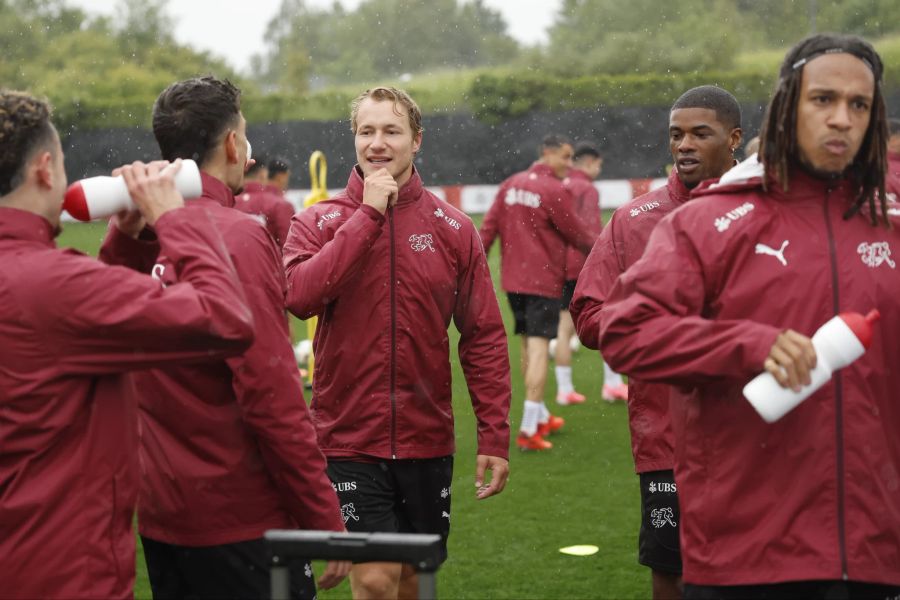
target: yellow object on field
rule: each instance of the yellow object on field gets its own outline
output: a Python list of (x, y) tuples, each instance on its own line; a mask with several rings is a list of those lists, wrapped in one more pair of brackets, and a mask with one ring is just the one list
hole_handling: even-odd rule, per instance
[[(310, 158), (309, 165), (311, 184), (311, 193), (304, 199), (304, 208), (308, 208), (317, 202), (328, 199), (328, 194), (326, 182), (327, 168), (327, 162), (324, 153), (317, 150), (312, 153)], [(313, 316), (307, 320), (308, 339), (313, 340), (315, 335), (317, 323), (317, 317)], [(308, 380), (311, 385), (314, 375), (314, 353), (311, 350), (308, 361)]]
[(589, 556), (595, 554), (600, 550), (596, 545), (575, 545), (566, 547), (560, 549), (560, 552), (566, 554), (576, 556)]

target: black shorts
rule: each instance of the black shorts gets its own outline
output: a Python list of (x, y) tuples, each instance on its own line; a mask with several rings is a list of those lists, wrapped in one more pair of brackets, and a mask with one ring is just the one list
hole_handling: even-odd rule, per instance
[(640, 473), (641, 499), (642, 516), (639, 537), (638, 562), (656, 571), (672, 574), (682, 574), (682, 565), (679, 542), (679, 523), (680, 515), (673, 470)]
[[(157, 541), (141, 536), (153, 598), (269, 598), (271, 594), (271, 583), (269, 571), (269, 551), (264, 538), (215, 546), (195, 547), (180, 546)], [(310, 563), (302, 560), (289, 562), (290, 582), (290, 598), (312, 600), (316, 597), (316, 588)]]
[(568, 311), (572, 300), (577, 283), (577, 280), (565, 280), (563, 288), (562, 297), (559, 310)]
[(513, 293), (509, 292), (507, 297), (515, 320), (515, 334), (552, 339), (557, 336), (560, 307), (560, 299), (533, 295)]
[(449, 534), (453, 456), (430, 459), (386, 460), (371, 463), (350, 461), (328, 460), (327, 472), (338, 495), (345, 527), (352, 532), (433, 533), (441, 535), (443, 542), (441, 562), (447, 558), (447, 541)]
[(836, 580), (828, 581), (805, 581), (755, 585), (723, 586), (706, 586), (685, 584), (683, 596), (684, 600), (743, 600), (747, 599), (776, 600), (812, 599), (827, 600), (849, 599), (860, 600), (881, 600), (897, 597), (900, 593), (900, 586)]

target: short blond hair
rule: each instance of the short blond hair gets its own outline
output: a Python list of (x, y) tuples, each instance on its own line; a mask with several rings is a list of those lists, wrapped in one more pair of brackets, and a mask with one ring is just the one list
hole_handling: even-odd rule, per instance
[(384, 86), (380, 86), (365, 90), (351, 102), (351, 130), (355, 135), (358, 125), (357, 119), (360, 105), (365, 100), (370, 98), (374, 101), (391, 101), (394, 106), (395, 114), (403, 115), (397, 108), (398, 103), (407, 109), (409, 123), (414, 137), (423, 132), (421, 111), (416, 103), (406, 91), (397, 88)]

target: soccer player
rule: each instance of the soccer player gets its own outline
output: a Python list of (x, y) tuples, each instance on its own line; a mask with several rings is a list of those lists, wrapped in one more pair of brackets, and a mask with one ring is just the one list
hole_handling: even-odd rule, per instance
[(21, 92), (1, 91), (0, 100), (0, 374), (0, 596), (7, 598), (133, 598), (135, 543), (133, 520), (138, 485), (137, 406), (129, 399), (126, 372), (194, 361), (217, 360), (245, 349), (252, 342), (253, 322), (235, 271), (208, 214), (185, 205), (172, 180), (179, 166), (135, 163), (118, 170), (139, 210), (114, 217), (109, 233), (135, 244), (145, 222), (153, 227), (155, 241), (174, 261), (168, 288), (156, 279), (55, 246), (66, 185), (63, 151), (46, 103)]
[[(325, 461), (317, 445), (289, 338), (284, 302), (285, 282), (277, 246), (256, 220), (233, 209), (235, 192), (242, 188), (248, 149), (245, 120), (240, 108), (240, 91), (227, 80), (205, 77), (175, 82), (159, 95), (153, 109), (153, 133), (166, 160), (195, 156), (201, 171), (203, 196), (189, 201), (196, 211), (210, 215), (207, 227), (221, 232), (224, 244), (235, 266), (255, 322), (255, 342), (241, 355), (210, 364), (185, 364), (131, 375), (140, 406), (140, 446), (143, 472), (139, 502), (139, 527), (154, 597), (265, 597), (269, 596), (268, 553), (262, 534), (270, 528), (344, 531), (337, 497), (325, 473)], [(150, 243), (127, 254), (144, 258), (130, 263), (139, 269), (149, 266), (164, 285), (170, 285), (179, 259)], [(316, 594), (311, 569), (301, 561), (291, 566), (291, 596), (311, 598)], [(331, 562), (318, 582), (323, 589), (337, 584), (349, 570), (349, 562)]]
[(235, 208), (242, 212), (249, 214), (257, 218), (266, 228), (275, 241), (280, 250), (286, 239), (292, 217), (295, 211), (293, 205), (284, 198), (280, 189), (268, 184), (268, 170), (265, 164), (261, 161), (250, 165), (247, 171), (242, 191), (235, 198)]
[[(602, 232), (583, 269), (571, 307), (580, 336), (585, 346), (598, 348), (600, 311), (617, 277), (638, 260), (646, 248), (651, 232), (662, 219), (689, 200), (690, 191), (705, 179), (717, 179), (734, 165), (734, 154), (741, 142), (741, 111), (738, 102), (729, 92), (714, 86), (701, 86), (687, 91), (673, 103), (669, 116), (669, 148), (675, 167), (670, 173), (667, 185), (638, 197), (618, 209)], [(640, 483), (642, 516), (639, 537), (639, 562), (651, 569), (654, 599), (680, 597), (679, 509), (673, 470), (673, 437), (669, 415), (670, 386), (632, 379), (628, 388), (628, 407), (633, 456)]]
[[(644, 255), (614, 284), (601, 313), (600, 348), (613, 366), (642, 380), (678, 384), (671, 408), (676, 439), (675, 469), (681, 512), (681, 540), (686, 598), (886, 598), (900, 594), (900, 439), (897, 435), (900, 347), (896, 340), (900, 325), (900, 287), (895, 252), (900, 246), (900, 217), (884, 194), (888, 127), (882, 90), (883, 62), (870, 44), (854, 36), (823, 34), (804, 39), (787, 52), (761, 129), (760, 164), (744, 163), (714, 183), (694, 190), (695, 198), (662, 221), (653, 232)], [(797, 389), (810, 382), (810, 371), (820, 359), (809, 336), (838, 312), (880, 310), (870, 349), (859, 360), (834, 374), (830, 381), (777, 422), (765, 423), (741, 394), (744, 384), (763, 370), (784, 386)]]
[[(352, 531), (439, 533), (445, 542), (449, 533), (454, 441), (448, 327), (452, 318), (460, 333), (459, 354), (479, 428), (475, 480), (477, 498), (485, 499), (503, 491), (508, 473), (510, 383), (507, 342), (481, 241), (470, 219), (426, 190), (413, 161), (422, 144), (423, 132), (420, 109), (406, 91), (378, 86), (359, 95), (351, 105), (351, 122), (358, 164), (351, 171), (346, 190), (295, 215), (283, 258), (288, 278), (287, 307), (298, 317), (320, 316), (314, 342), (316, 372), (311, 406), (320, 444), (328, 460), (328, 471), (340, 498), (345, 525)], [(351, 584), (354, 598), (416, 597), (416, 572), (408, 565), (373, 561), (353, 566)]]
[(515, 320), (515, 334), (521, 336), (522, 350), (521, 359), (526, 391), (523, 416), (516, 442), (521, 450), (549, 450), (554, 445), (544, 438), (564, 426), (563, 418), (550, 414), (544, 402), (544, 392), (549, 360), (549, 339), (556, 338), (565, 276), (566, 245), (571, 244), (586, 254), (593, 245), (594, 237), (580, 221), (570, 194), (562, 184), (572, 164), (573, 147), (568, 139), (558, 135), (548, 135), (542, 141), (539, 159), (528, 170), (515, 174), (502, 183), (494, 202), (483, 222), (480, 233), (486, 252), (499, 235), (501, 243), (501, 277)]
[[(572, 379), (571, 354), (571, 343), (575, 336), (575, 328), (569, 311), (569, 307), (578, 277), (588, 255), (576, 247), (567, 245), (565, 263), (565, 275), (554, 354), (555, 372), (557, 387), (556, 402), (561, 405), (582, 404), (586, 397), (575, 390)], [(576, 145), (573, 155), (573, 164), (563, 182), (572, 197), (577, 215), (586, 229), (596, 238), (599, 234), (602, 226), (599, 194), (593, 182), (601, 172), (603, 159), (595, 145), (589, 142), (581, 142)]]
[(267, 163), (268, 179), (268, 186), (274, 190), (277, 190), (283, 196), (285, 192), (289, 188), (291, 173), (291, 165), (284, 157), (274, 157)]

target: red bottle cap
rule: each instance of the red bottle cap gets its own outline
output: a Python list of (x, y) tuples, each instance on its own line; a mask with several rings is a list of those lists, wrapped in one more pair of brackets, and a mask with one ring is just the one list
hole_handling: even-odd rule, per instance
[(880, 314), (877, 309), (873, 309), (865, 316), (854, 312), (842, 313), (839, 315), (858, 339), (864, 348), (868, 349), (871, 343), (874, 323), (879, 320)]
[(86, 222), (91, 220), (90, 214), (86, 198), (80, 181), (76, 181), (69, 186), (64, 197), (63, 208), (74, 218), (80, 221)]

